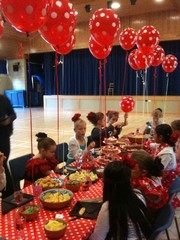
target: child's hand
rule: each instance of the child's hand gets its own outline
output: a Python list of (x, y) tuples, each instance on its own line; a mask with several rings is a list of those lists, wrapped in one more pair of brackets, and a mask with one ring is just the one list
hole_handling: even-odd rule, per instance
[(127, 119), (128, 117), (128, 113), (125, 113), (124, 115), (124, 119)]
[(95, 142), (93, 141), (88, 145), (87, 150), (89, 150), (95, 147)]
[(6, 158), (2, 152), (0, 152), (0, 173), (4, 172), (3, 162)]

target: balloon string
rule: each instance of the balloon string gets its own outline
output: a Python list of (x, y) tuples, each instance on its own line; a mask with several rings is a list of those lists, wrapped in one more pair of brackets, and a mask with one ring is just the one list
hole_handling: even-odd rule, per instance
[[(100, 101), (100, 113), (102, 110), (102, 60), (99, 60), (99, 87)], [(102, 138), (101, 133), (101, 129), (99, 129), (100, 143), (100, 148), (101, 146)]]
[(28, 45), (28, 49), (29, 47), (28, 52), (28, 75), (29, 89), (30, 91), (28, 92), (29, 108), (30, 124), (30, 140), (31, 152), (33, 155), (33, 140), (32, 125), (33, 125), (32, 120), (32, 106), (31, 108), (32, 101), (31, 96), (32, 98), (31, 94), (32, 96), (31, 91), (32, 93), (32, 83), (30, 84), (31, 79), (30, 64), (30, 57), (29, 52), (30, 54), (31, 45), (29, 35), (27, 32)]
[(57, 141), (59, 144), (59, 118), (60, 120), (59, 113), (60, 108), (59, 101), (59, 88), (58, 73), (58, 64), (59, 66), (58, 55), (56, 51), (55, 53), (55, 70), (56, 86), (56, 90), (57, 106)]
[(168, 91), (169, 81), (169, 73), (166, 73), (166, 91), (164, 101), (164, 106), (163, 111), (164, 115), (163, 113), (164, 118), (163, 121), (164, 122), (166, 111), (166, 104)]
[[(106, 87), (107, 87), (106, 80), (106, 67), (107, 59), (104, 59), (103, 69), (104, 75), (104, 111), (105, 113), (104, 113), (106, 117)], [(107, 130), (105, 133), (105, 137), (107, 138)], [(106, 124), (105, 122), (105, 126), (106, 128)]]
[[(137, 99), (138, 89), (138, 80), (139, 78), (138, 71), (136, 71), (136, 101), (137, 103)], [(135, 104), (136, 106), (136, 117), (137, 115), (137, 104)]]
[(148, 99), (148, 89), (147, 76), (147, 67), (144, 72), (145, 76), (145, 98), (144, 105), (146, 103), (147, 108), (147, 112), (149, 112)]
[(128, 51), (126, 51), (125, 63), (124, 68), (124, 74), (122, 86), (122, 97), (124, 94), (125, 80), (126, 78), (127, 65), (128, 59)]
[(154, 96), (153, 107), (155, 110), (155, 103), (156, 89), (156, 82), (157, 70), (155, 66), (154, 71)]

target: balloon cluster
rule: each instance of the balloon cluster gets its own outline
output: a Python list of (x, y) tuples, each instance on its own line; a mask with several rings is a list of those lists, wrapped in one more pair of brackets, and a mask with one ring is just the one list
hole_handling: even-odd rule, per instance
[(173, 72), (176, 68), (178, 64), (177, 58), (173, 55), (166, 55), (165, 57), (165, 52), (163, 48), (162, 47), (158, 45), (160, 40), (160, 36), (158, 31), (152, 26), (143, 26), (136, 34), (136, 31), (132, 28), (127, 28), (122, 31), (119, 36), (119, 41), (120, 45), (124, 50), (128, 50), (132, 49), (136, 44), (137, 48), (131, 51), (128, 57), (128, 61), (130, 66), (135, 70), (146, 69), (151, 66), (155, 67), (160, 65), (161, 64), (164, 71), (168, 73)]
[[(23, 32), (28, 34), (32, 32), (39, 31), (41, 37), (47, 41), (58, 53), (62, 54), (66, 54), (70, 52), (74, 46), (76, 39), (74, 32), (76, 24), (76, 16), (75, 11), (72, 4), (67, 0), (25, 0), (21, 1), (17, 0), (1, 0), (1, 8), (6, 19), (17, 31)], [(1, 22), (2, 21), (0, 18), (0, 38), (2, 34), (3, 28)]]
[(112, 9), (104, 8), (97, 10), (93, 15), (89, 23), (89, 27), (91, 35), (89, 41), (89, 49), (91, 53), (95, 58), (100, 59), (104, 59), (110, 54), (112, 47), (113, 44), (118, 35), (120, 28), (120, 20), (117, 15), (116, 15)]

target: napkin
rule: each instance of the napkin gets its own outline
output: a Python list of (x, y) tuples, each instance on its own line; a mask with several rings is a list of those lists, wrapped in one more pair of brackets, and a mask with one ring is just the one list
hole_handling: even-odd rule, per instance
[[(102, 202), (95, 202), (77, 201), (73, 208), (70, 212), (70, 216), (74, 216), (83, 218), (96, 219), (101, 208)], [(79, 211), (83, 206), (85, 209), (85, 211), (83, 215), (79, 215)]]
[[(2, 213), (3, 215), (16, 208), (17, 208), (17, 205), (14, 200), (14, 196), (13, 194), (8, 197), (4, 199), (2, 199)], [(33, 201), (34, 196), (29, 194), (23, 193), (23, 199), (20, 205), (19, 206), (19, 207), (31, 201), (32, 199)]]

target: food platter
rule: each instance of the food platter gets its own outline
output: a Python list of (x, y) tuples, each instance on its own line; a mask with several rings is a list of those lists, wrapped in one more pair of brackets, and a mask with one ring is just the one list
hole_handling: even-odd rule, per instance
[(35, 181), (34, 185), (37, 186), (41, 186), (43, 191), (46, 190), (55, 188), (59, 188), (63, 186), (64, 182), (63, 180), (59, 178), (54, 178), (49, 177), (45, 178), (40, 178), (36, 181)]
[(91, 182), (94, 183), (98, 180), (98, 178), (97, 174), (96, 174), (92, 171), (88, 172), (84, 170), (78, 172), (77, 170), (76, 172), (69, 175), (69, 180), (76, 180), (82, 182), (86, 182), (87, 178), (90, 178)]

